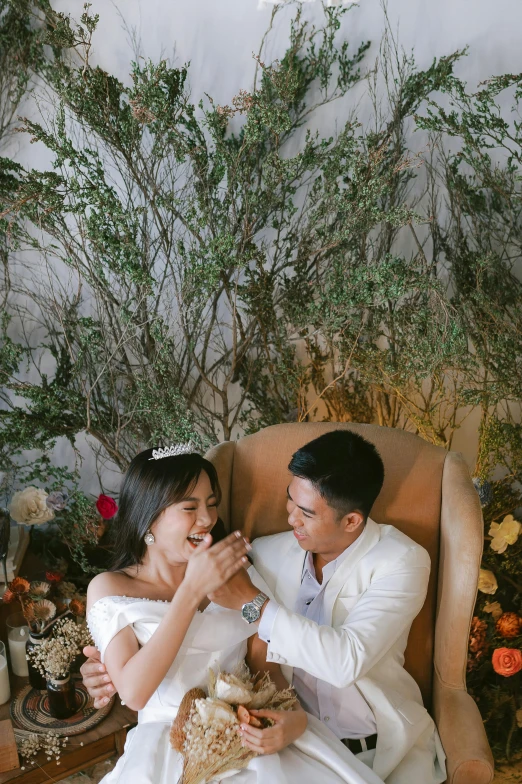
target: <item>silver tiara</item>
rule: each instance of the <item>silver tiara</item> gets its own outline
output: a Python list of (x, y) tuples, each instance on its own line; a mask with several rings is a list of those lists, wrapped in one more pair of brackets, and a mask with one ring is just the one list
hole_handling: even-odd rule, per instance
[(158, 460), (167, 457), (177, 456), (197, 452), (195, 444), (191, 441), (182, 444), (172, 445), (170, 447), (153, 449), (152, 456), (149, 460)]

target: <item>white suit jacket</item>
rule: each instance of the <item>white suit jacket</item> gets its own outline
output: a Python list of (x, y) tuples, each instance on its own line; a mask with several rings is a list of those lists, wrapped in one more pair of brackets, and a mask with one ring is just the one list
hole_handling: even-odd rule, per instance
[(411, 624), (423, 605), (426, 595), (431, 561), (426, 550), (392, 526), (378, 524), (369, 518), (364, 530), (325, 588), (325, 607), (330, 625), (318, 625), (293, 611), (300, 585), (305, 554), (291, 532), (259, 538), (253, 542), (252, 556), (255, 567), (280, 605), (271, 630), (267, 660), (280, 663), (284, 675), (291, 683), (293, 667), (298, 667), (341, 690), (355, 683), (374, 712), (378, 737), (376, 751), (361, 754), (378, 776), (390, 784), (438, 784), (446, 779), (443, 750), (433, 721), (423, 706), (420, 691), (415, 681), (404, 669), (404, 654)]

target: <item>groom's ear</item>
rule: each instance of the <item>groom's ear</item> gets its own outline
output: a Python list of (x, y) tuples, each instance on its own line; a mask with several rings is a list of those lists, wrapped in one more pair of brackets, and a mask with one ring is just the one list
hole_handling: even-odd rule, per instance
[(362, 527), (364, 527), (365, 519), (364, 515), (358, 510), (354, 510), (344, 515), (341, 520), (341, 524), (344, 529), (345, 533), (352, 533), (358, 530)]

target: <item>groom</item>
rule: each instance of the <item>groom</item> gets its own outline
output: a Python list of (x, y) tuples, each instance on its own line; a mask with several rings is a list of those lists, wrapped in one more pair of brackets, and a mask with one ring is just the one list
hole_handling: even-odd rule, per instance
[[(288, 681), (293, 683), (303, 708), (321, 720), (388, 784), (438, 784), (445, 781), (444, 754), (433, 721), (423, 707), (419, 687), (402, 666), (411, 623), (424, 604), (431, 564), (426, 551), (394, 527), (377, 524), (368, 516), (384, 482), (384, 467), (375, 446), (353, 432), (340, 430), (327, 433), (302, 447), (292, 456), (287, 494), (288, 521), (293, 531), (254, 540), (252, 552), (254, 566), (267, 585), (256, 587), (243, 571), (210, 598), (216, 603), (238, 610), (255, 599), (260, 611), (258, 635), (267, 645), (267, 662), (279, 663)], [(101, 665), (92, 659), (81, 668), (87, 688), (99, 701), (104, 688), (111, 689), (108, 675), (100, 675)], [(260, 752), (274, 751), (274, 728), (259, 731), (248, 725), (242, 733), (246, 744)], [(279, 731), (279, 749), (294, 739)]]

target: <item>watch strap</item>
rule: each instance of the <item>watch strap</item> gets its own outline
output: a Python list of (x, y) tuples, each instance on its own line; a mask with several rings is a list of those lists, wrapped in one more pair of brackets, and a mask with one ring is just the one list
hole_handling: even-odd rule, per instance
[(251, 603), (259, 610), (260, 610), (263, 605), (269, 598), (265, 593), (261, 592), (255, 596)]

